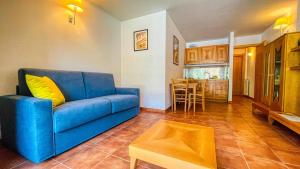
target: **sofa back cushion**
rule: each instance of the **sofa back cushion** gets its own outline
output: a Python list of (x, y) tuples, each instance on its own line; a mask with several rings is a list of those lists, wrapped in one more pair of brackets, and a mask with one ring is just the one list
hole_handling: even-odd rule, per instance
[(116, 92), (114, 80), (112, 74), (103, 73), (99, 73), (83, 72), (83, 76), (86, 90), (86, 94), (87, 98), (93, 98), (98, 97), (115, 94)]
[(86, 98), (85, 86), (84, 85), (82, 72), (70, 71), (49, 70), (39, 69), (20, 69), (18, 73), (19, 79), (19, 94), (21, 95), (28, 96), (32, 96), (26, 83), (25, 79), (25, 75), (28, 74), (38, 76), (46, 76), (52, 79), (56, 84), (59, 88), (63, 94), (67, 102), (72, 101), (84, 99)]

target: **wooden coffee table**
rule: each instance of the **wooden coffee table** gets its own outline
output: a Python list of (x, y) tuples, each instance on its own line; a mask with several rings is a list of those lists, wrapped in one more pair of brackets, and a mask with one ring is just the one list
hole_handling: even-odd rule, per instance
[(182, 123), (172, 121), (168, 121), (162, 120), (157, 123), (146, 131), (129, 145), (129, 154), (131, 161), (130, 168), (133, 169), (136, 167), (136, 163), (138, 159), (166, 168), (173, 169), (217, 169), (216, 156), (214, 133), (214, 129), (210, 127), (206, 127), (198, 125)]

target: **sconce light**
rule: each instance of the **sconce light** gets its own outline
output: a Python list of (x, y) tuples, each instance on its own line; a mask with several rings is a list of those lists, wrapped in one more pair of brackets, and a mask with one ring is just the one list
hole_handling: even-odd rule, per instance
[(250, 52), (248, 54), (249, 57), (253, 56), (253, 54), (254, 53)]
[(280, 29), (281, 36), (283, 33), (284, 29), (288, 27), (289, 25), (289, 17), (285, 16), (278, 18), (275, 22), (274, 27), (273, 25), (273, 29)]
[(68, 4), (67, 5), (68, 8), (73, 12), (73, 16), (70, 16), (69, 18), (69, 22), (74, 24), (73, 25), (77, 24), (76, 23), (76, 15), (77, 13), (81, 13), (83, 12), (82, 5), (82, 0), (70, 0)]

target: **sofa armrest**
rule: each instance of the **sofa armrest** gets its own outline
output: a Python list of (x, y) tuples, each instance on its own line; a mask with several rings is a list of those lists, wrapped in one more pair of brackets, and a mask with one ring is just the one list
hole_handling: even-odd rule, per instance
[(140, 97), (140, 89), (138, 88), (116, 88), (116, 93), (119, 94), (127, 94), (138, 95), (136, 96)]
[(51, 100), (38, 99), (33, 97), (19, 96), (2, 96), (0, 99), (0, 112), (1, 126), (2, 140), (4, 144), (11, 148), (15, 150), (28, 159), (36, 163), (43, 161), (49, 158), (55, 154), (54, 149), (53, 117), (52, 104)]

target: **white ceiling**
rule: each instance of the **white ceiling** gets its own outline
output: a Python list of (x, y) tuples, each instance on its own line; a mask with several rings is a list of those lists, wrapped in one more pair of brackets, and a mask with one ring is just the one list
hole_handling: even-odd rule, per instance
[(113, 16), (114, 16), (120, 20), (125, 20), (160, 11), (166, 9), (187, 42), (221, 38), (226, 37), (230, 31), (234, 31), (237, 36), (250, 35), (260, 33), (273, 23), (275, 19), (292, 11), (296, 6), (296, 0), (89, 0), (93, 3), (99, 6), (104, 10)]

